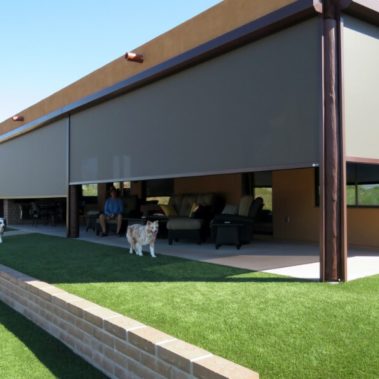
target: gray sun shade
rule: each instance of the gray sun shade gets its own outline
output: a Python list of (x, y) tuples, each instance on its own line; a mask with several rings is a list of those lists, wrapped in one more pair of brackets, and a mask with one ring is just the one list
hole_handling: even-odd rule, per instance
[(314, 18), (253, 43), (112, 100), (75, 114), (71, 117), (70, 180), (72, 184), (89, 182), (186, 176), (249, 171), (260, 169), (309, 166), (319, 162), (319, 134), (322, 113), (321, 78), (321, 44), (320, 19)]
[(0, 165), (1, 169), (0, 190), (0, 198), (6, 199), (19, 198), (48, 197), (65, 197), (67, 192), (67, 120), (64, 119), (0, 144)]
[(345, 101), (344, 105), (346, 132), (346, 153), (347, 157), (371, 158), (379, 159), (379, 118), (378, 114), (379, 84), (379, 27), (372, 25), (349, 16), (344, 16), (343, 21), (344, 25), (343, 32), (344, 92), (344, 97)]

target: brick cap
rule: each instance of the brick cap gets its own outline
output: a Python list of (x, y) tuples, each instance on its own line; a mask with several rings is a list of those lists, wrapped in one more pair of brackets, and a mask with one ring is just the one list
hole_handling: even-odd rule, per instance
[(193, 362), (193, 375), (200, 379), (259, 379), (259, 374), (244, 367), (239, 365), (220, 357), (216, 356), (211, 356), (213, 357), (206, 358)]
[(174, 340), (157, 347), (157, 351), (158, 357), (170, 364), (174, 365), (179, 368), (190, 373), (192, 372), (192, 361), (194, 361), (206, 358), (212, 356), (212, 354), (205, 350), (180, 340)]

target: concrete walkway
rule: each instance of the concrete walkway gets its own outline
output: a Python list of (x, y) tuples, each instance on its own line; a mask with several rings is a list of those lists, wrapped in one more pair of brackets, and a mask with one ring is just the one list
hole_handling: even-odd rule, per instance
[[(317, 244), (305, 243), (297, 243), (257, 239), (250, 244), (244, 245), (238, 250), (232, 246), (222, 246), (216, 251), (214, 244), (206, 243), (201, 245), (179, 242), (169, 246), (167, 240), (163, 239), (156, 242), (156, 253), (166, 255), (180, 257), (188, 259), (251, 270), (272, 273), (302, 279), (319, 280), (319, 248)], [(368, 276), (379, 274), (379, 250), (356, 248), (350, 248), (348, 260), (348, 281)], [(62, 237), (66, 237), (66, 230), (64, 226), (22, 225), (16, 225), (17, 231), (7, 232), (5, 236), (26, 233), (40, 233)], [(80, 240), (128, 249), (126, 238), (112, 235), (105, 237), (96, 236), (93, 231), (86, 232), (83, 228), (80, 235)]]

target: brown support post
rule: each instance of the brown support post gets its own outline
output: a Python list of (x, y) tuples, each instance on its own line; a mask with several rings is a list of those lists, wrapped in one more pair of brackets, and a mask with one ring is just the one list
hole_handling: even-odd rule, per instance
[(324, 0), (323, 6), (323, 30), (324, 44), (323, 48), (324, 82), (324, 104), (323, 143), (320, 176), (321, 202), (322, 215), (321, 220), (321, 239), (320, 276), (322, 281), (346, 281), (347, 277), (346, 210), (346, 164), (344, 148), (344, 138), (342, 118), (341, 87), (341, 46), (340, 23), (340, 11), (343, 1), (337, 0)]
[(103, 210), (105, 202), (109, 194), (109, 192), (107, 195), (107, 184), (105, 183), (99, 183), (98, 186), (98, 206), (99, 210)]
[(75, 238), (79, 237), (79, 185), (69, 185), (68, 204), (68, 215), (67, 219), (68, 223), (67, 228), (67, 238)]

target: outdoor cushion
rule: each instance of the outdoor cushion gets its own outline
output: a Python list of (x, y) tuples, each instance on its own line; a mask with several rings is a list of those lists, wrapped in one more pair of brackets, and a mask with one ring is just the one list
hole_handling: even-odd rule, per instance
[(183, 195), (173, 195), (175, 196), (171, 196), (169, 201), (168, 205), (173, 206), (176, 211), (177, 214), (179, 214), (181, 204)]
[(173, 217), (178, 216), (177, 212), (173, 205), (165, 205), (161, 204), (160, 207), (165, 215), (165, 216), (169, 217)]
[(179, 212), (179, 216), (184, 217), (189, 217), (191, 212), (192, 206), (196, 201), (196, 196), (192, 195), (186, 195), (182, 197), (182, 200)]
[(167, 229), (170, 230), (197, 230), (201, 229), (204, 220), (200, 219), (184, 217), (178, 217), (176, 218), (170, 219), (167, 223)]
[(196, 202), (195, 201), (192, 205), (190, 212), (189, 217), (193, 217), (196, 212), (199, 208), (200, 205)]
[(238, 207), (236, 205), (230, 204), (226, 204), (222, 212), (222, 214), (235, 215), (238, 213)]
[(201, 205), (206, 206), (212, 205), (214, 199), (214, 195), (212, 194), (199, 194), (197, 197), (197, 203)]
[(191, 211), (193, 211), (192, 207), (194, 206), (194, 203), (205, 206), (213, 206), (215, 198), (214, 194), (210, 193), (204, 194), (184, 194), (171, 196), (169, 201), (169, 205), (173, 207), (176, 211), (178, 216), (183, 217), (191, 217)]
[(252, 196), (243, 196), (240, 201), (238, 212), (238, 215), (243, 216), (249, 216), (250, 207), (251, 207), (253, 200), (254, 200)]

